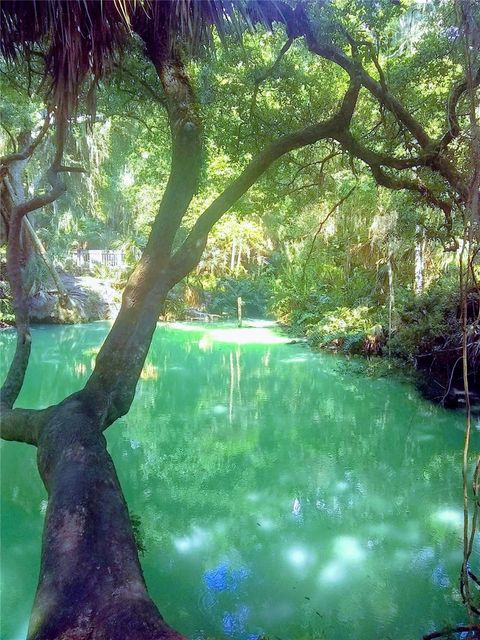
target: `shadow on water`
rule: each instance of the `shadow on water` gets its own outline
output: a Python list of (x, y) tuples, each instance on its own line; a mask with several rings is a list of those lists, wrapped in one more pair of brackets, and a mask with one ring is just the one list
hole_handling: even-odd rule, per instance
[[(263, 635), (301, 640), (348, 637), (364, 640), (380, 637), (410, 640), (435, 627), (463, 619), (457, 593), (457, 576), (461, 560), (461, 476), (462, 416), (431, 405), (419, 398), (410, 386), (391, 380), (369, 380), (336, 365), (336, 357), (311, 353), (304, 344), (292, 344), (268, 323), (239, 329), (232, 325), (179, 324), (158, 326), (131, 412), (106, 434), (132, 514), (139, 514), (145, 551), (142, 561), (150, 591), (168, 621), (193, 639), (222, 638), (253, 640)], [(36, 583), (45, 495), (36, 471), (34, 450), (19, 444), (2, 442), (2, 607), (3, 615), (2, 639), (15, 640), (23, 636)], [(93, 367), (95, 356), (108, 329), (107, 322), (83, 326), (35, 328), (31, 364), (19, 404), (32, 407), (46, 406), (81, 387)], [(5, 356), (14, 347), (11, 334), (0, 336)]]

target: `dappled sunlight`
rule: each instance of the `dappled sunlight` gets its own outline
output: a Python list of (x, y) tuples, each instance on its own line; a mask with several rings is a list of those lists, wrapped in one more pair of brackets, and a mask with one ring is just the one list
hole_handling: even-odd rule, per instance
[(159, 376), (158, 368), (151, 363), (152, 362), (147, 362), (144, 366), (139, 377), (143, 380), (157, 380)]
[(83, 377), (86, 373), (87, 369), (84, 363), (76, 363), (74, 366), (74, 370), (75, 374), (79, 377)]
[(294, 545), (288, 549), (285, 553), (287, 559), (290, 565), (297, 569), (303, 569), (307, 567), (312, 565), (315, 559), (315, 554), (304, 546)]
[(321, 571), (319, 575), (320, 584), (334, 585), (343, 581), (344, 581), (347, 576), (347, 570), (344, 564), (337, 560), (334, 560), (325, 565)]
[(24, 623), (19, 629), (18, 632), (13, 635), (12, 640), (23, 640), (27, 637), (28, 627), (28, 623)]
[(211, 409), (211, 413), (216, 416), (220, 416), (225, 415), (228, 413), (228, 407), (224, 405), (218, 404), (220, 405), (214, 405)]
[(444, 508), (435, 512), (432, 517), (434, 521), (450, 526), (457, 528), (461, 527), (463, 524), (463, 513), (458, 509), (448, 508)]
[(342, 536), (334, 539), (334, 553), (339, 560), (347, 564), (356, 564), (362, 562), (365, 557), (365, 551), (356, 538), (346, 536)]
[(236, 329), (215, 329), (208, 332), (212, 340), (221, 343), (250, 344), (285, 344), (290, 342), (290, 339), (281, 335), (277, 335), (267, 328), (251, 328), (243, 327)]
[(204, 352), (211, 350), (213, 347), (213, 341), (209, 335), (205, 335), (198, 341), (198, 346), (201, 351), (206, 351)]
[(264, 516), (259, 516), (256, 523), (258, 527), (261, 527), (262, 531), (272, 531), (279, 528), (279, 523), (268, 517)]
[(333, 539), (333, 552), (334, 558), (325, 565), (324, 565), (319, 574), (319, 578), (320, 584), (331, 585), (335, 585), (351, 579), (355, 576), (360, 566), (366, 558), (366, 551), (356, 538), (348, 536), (341, 536)]
[(187, 535), (173, 538), (173, 543), (176, 549), (180, 553), (187, 553), (199, 550), (211, 544), (211, 538), (206, 530), (199, 527), (193, 527), (191, 533)]
[(308, 362), (309, 358), (309, 354), (305, 354), (303, 355), (297, 356), (281, 360), (282, 364), (292, 364), (303, 363)]

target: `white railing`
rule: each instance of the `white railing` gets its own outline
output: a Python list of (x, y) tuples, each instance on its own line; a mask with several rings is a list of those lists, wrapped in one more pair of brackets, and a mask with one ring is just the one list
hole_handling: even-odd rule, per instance
[(100, 264), (105, 265), (114, 269), (121, 269), (125, 268), (124, 253), (120, 250), (78, 250), (71, 253), (71, 257), (77, 266), (89, 269), (95, 264)]

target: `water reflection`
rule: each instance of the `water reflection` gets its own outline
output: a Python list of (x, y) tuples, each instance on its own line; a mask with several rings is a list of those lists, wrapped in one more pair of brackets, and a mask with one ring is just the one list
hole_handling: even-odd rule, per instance
[[(384, 637), (406, 640), (421, 636), (433, 621), (459, 620), (461, 607), (455, 600), (458, 567), (461, 561), (460, 458), (463, 418), (423, 402), (406, 386), (388, 380), (369, 380), (355, 375), (331, 356), (310, 354), (304, 345), (293, 345), (268, 327), (242, 329), (182, 324), (157, 330), (131, 412), (106, 434), (131, 511), (141, 515), (146, 552), (142, 562), (151, 592), (167, 619), (192, 638), (229, 638), (245, 640), (266, 636), (297, 639), (351, 637), (361, 640)], [(22, 445), (2, 443), (2, 540), (6, 550), (2, 559), (3, 611), (9, 612), (2, 629), (4, 640), (14, 640), (26, 620), (34, 592), (45, 497), (35, 466), (35, 452)], [(44, 327), (35, 329), (32, 361), (20, 402), (24, 406), (46, 406), (79, 388), (89, 374), (107, 328), (104, 323), (82, 327)], [(6, 354), (15, 346), (10, 335), (1, 337)]]

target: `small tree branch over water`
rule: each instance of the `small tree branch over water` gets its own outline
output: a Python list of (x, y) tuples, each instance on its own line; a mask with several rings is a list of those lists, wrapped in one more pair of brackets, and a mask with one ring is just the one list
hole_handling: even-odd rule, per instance
[(462, 597), (472, 622), (480, 617), (480, 601), (478, 597), (480, 582), (471, 565), (473, 548), (478, 523), (479, 509), (478, 497), (480, 458), (478, 453), (470, 491), (470, 444), (472, 425), (472, 412), (469, 391), (469, 367), (468, 350), (469, 336), (480, 322), (480, 318), (469, 317), (469, 291), (476, 286), (473, 264), (474, 254), (473, 243), (480, 238), (480, 129), (477, 119), (477, 102), (475, 89), (478, 84), (480, 72), (479, 55), (475, 56), (474, 51), (478, 52), (479, 36), (473, 6), (463, 0), (455, 0), (458, 20), (463, 36), (466, 82), (454, 92), (454, 97), (450, 101), (450, 128), (455, 134), (457, 130), (456, 112), (457, 94), (467, 92), (468, 98), (471, 141), (472, 174), (468, 186), (468, 193), (464, 223), (464, 240), (461, 254), (460, 271), (462, 338), (462, 357), (463, 375), (466, 403), (466, 421), (463, 454), (462, 474), (463, 482), (463, 560), (460, 579)]

